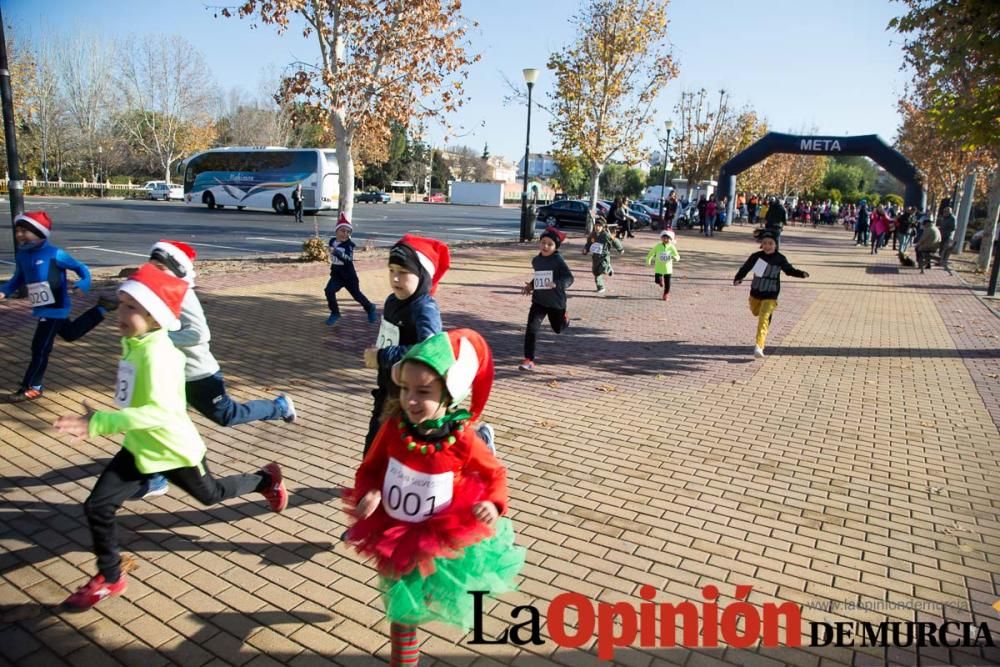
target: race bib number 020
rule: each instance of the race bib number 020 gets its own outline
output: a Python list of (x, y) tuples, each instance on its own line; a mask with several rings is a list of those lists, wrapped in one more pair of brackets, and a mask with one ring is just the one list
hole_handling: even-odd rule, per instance
[(400, 337), (400, 331), (399, 327), (389, 322), (383, 318), (381, 324), (378, 334), (376, 348), (381, 349), (399, 345)]
[(30, 305), (34, 307), (48, 306), (56, 302), (50, 286), (46, 280), (41, 282), (29, 283), (27, 287)]
[(533, 289), (538, 290), (551, 289), (554, 287), (553, 278), (553, 271), (534, 271)]
[(451, 505), (454, 482), (454, 472), (450, 471), (442, 473), (428, 474), (411, 469), (394, 458), (390, 458), (384, 480), (382, 492), (382, 505), (389, 516), (397, 520), (410, 523), (420, 523)]
[(116, 406), (120, 408), (126, 408), (131, 406), (135, 386), (136, 372), (135, 366), (131, 363), (124, 360), (120, 360), (116, 379), (114, 401)]

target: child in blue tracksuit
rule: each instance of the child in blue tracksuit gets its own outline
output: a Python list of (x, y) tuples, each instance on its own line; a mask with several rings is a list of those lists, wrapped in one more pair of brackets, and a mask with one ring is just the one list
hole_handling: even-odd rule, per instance
[(88, 310), (75, 320), (70, 320), (71, 303), (66, 273), (69, 269), (79, 276), (76, 287), (86, 293), (92, 283), (89, 268), (49, 241), (52, 223), (45, 211), (31, 211), (17, 216), (15, 220), (15, 235), (18, 246), (16, 253), (16, 269), (13, 277), (0, 287), (0, 299), (7, 298), (26, 286), (34, 317), (39, 320), (31, 345), (32, 358), (18, 390), (7, 396), (7, 402), (14, 403), (36, 400), (43, 394), (43, 379), (56, 335), (69, 342), (79, 339), (100, 323), (108, 311), (117, 308), (117, 301), (101, 297), (98, 301), (98, 305)]
[(335, 229), (335, 237), (330, 240), (331, 273), (325, 292), (331, 314), (326, 321), (326, 325), (334, 325), (341, 317), (335, 293), (345, 287), (350, 294), (366, 311), (369, 323), (377, 323), (377, 308), (365, 296), (360, 289), (359, 279), (354, 264), (354, 251), (356, 246), (350, 238), (353, 228), (345, 214), (341, 213)]

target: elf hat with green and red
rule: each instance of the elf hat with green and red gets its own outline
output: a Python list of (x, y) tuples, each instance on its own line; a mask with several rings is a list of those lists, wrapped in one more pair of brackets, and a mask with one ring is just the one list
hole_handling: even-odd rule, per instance
[(479, 333), (470, 329), (458, 329), (439, 333), (411, 347), (403, 359), (393, 367), (393, 378), (398, 378), (402, 367), (406, 362), (415, 361), (425, 364), (443, 380), (451, 400), (451, 407), (457, 407), (465, 398), (470, 398), (470, 410), (473, 421), (477, 420), (484, 409), (490, 393), (494, 376), (494, 364), (490, 347)]

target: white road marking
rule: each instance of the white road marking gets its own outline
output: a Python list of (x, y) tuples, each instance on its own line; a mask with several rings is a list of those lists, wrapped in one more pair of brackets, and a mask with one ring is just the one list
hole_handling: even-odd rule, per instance
[(148, 254), (130, 252), (110, 249), (102, 248), (98, 246), (76, 246), (72, 247), (67, 247), (67, 249), (85, 249), (118, 254), (141, 257), (148, 257)]
[(189, 245), (196, 246), (201, 246), (215, 248), (235, 250), (243, 252), (270, 254), (282, 254), (272, 251), (253, 249), (216, 244), (204, 243), (189, 242)]

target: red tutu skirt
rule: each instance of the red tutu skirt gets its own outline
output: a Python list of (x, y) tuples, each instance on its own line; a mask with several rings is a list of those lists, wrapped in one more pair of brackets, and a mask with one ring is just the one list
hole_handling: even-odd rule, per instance
[[(493, 535), (493, 528), (479, 521), (473, 514), (473, 506), (484, 499), (484, 485), (478, 478), (470, 476), (454, 489), (452, 503), (444, 510), (419, 523), (402, 522), (389, 516), (381, 505), (367, 518), (357, 520), (348, 530), (346, 540), (354, 546), (360, 554), (376, 558), (377, 571), (385, 577), (400, 578), (417, 568), (425, 578), (435, 571), (434, 558), (455, 558), (465, 548)], [(351, 511), (360, 499), (353, 490), (345, 495), (345, 502)]]

